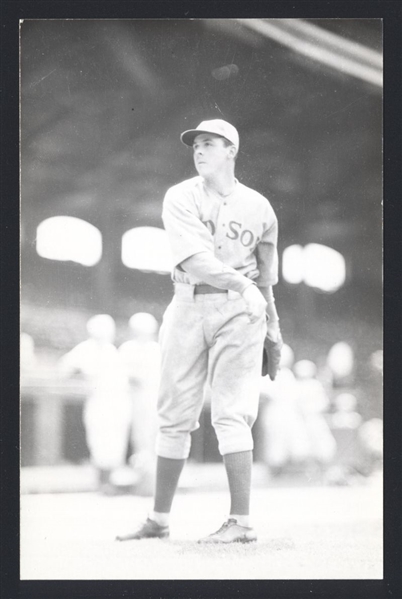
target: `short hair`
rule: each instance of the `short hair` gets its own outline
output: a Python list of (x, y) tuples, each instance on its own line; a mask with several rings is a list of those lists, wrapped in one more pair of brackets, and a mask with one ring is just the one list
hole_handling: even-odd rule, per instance
[[(227, 138), (223, 137), (222, 138), (223, 142), (225, 147), (229, 147), (232, 146), (236, 148), (236, 146), (230, 141)], [(237, 159), (238, 151), (236, 150), (236, 155), (235, 153), (234, 160), (236, 160)]]

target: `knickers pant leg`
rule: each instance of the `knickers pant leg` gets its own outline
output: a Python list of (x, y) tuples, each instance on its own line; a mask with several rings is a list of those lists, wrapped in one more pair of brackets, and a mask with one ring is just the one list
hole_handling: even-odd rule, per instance
[(187, 300), (175, 297), (166, 311), (160, 333), (160, 340), (162, 356), (161, 371), (161, 382), (158, 400), (158, 433), (156, 445), (156, 451), (158, 456), (174, 459), (184, 459), (188, 457), (190, 451), (191, 439), (190, 433), (199, 427), (198, 419), (202, 408), (204, 384), (206, 379), (208, 356), (203, 330), (203, 319), (201, 306), (191, 298)]
[(210, 351), (210, 372), (212, 392), (211, 399), (211, 412), (212, 422), (218, 438), (219, 450), (222, 455), (239, 452), (253, 450), (253, 442), (251, 429), (256, 419), (258, 411), (261, 383), (261, 372), (263, 343), (266, 332), (266, 326), (265, 315), (255, 323), (251, 324), (244, 310), (244, 303), (242, 299), (229, 302), (221, 310), (223, 318), (228, 311), (228, 318), (215, 335), (215, 342)]

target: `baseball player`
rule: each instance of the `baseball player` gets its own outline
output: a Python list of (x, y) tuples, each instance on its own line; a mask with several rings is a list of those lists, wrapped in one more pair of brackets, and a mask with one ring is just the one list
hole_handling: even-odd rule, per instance
[(323, 385), (317, 377), (317, 367), (315, 363), (310, 360), (300, 360), (294, 364), (293, 369), (297, 381), (298, 389), (298, 397), (297, 402), (304, 424), (308, 440), (308, 449), (307, 456), (310, 461), (312, 471), (324, 472), (328, 465), (335, 457), (336, 449), (336, 443), (327, 421), (326, 414), (330, 406), (330, 401)]
[(160, 347), (157, 341), (158, 323), (154, 316), (148, 313), (139, 312), (132, 315), (128, 322), (132, 337), (119, 346), (119, 354), (130, 381), (130, 389), (132, 401), (131, 430), (131, 442), (134, 452), (129, 461), (138, 477), (136, 485), (136, 493), (143, 495), (152, 495), (154, 489), (155, 467), (155, 440), (157, 432), (157, 413), (156, 408), (160, 376)]
[(88, 338), (74, 347), (60, 359), (58, 366), (59, 373), (63, 376), (70, 376), (76, 373), (83, 375), (88, 385), (88, 395), (84, 404), (83, 417), (87, 443), (92, 463), (97, 470), (99, 481), (99, 489), (102, 493), (109, 494), (115, 491), (111, 477), (112, 473), (124, 464), (129, 435), (129, 429), (131, 417), (131, 403), (127, 377), (121, 365), (117, 349), (114, 344), (115, 332), (115, 321), (109, 314), (98, 314), (91, 317), (87, 323)]
[(212, 421), (227, 474), (231, 501), (229, 516), (219, 530), (199, 541), (203, 543), (251, 542), (257, 538), (249, 518), (253, 442), (251, 429), (256, 419), (259, 400), (264, 340), (267, 334), (276, 350), (282, 343), (272, 287), (278, 281), (277, 239), (277, 219), (268, 199), (238, 181), (235, 176), (235, 162), (239, 147), (239, 136), (235, 127), (222, 119), (203, 121), (197, 128), (181, 133), (181, 141), (192, 149), (197, 176), (171, 187), (165, 195), (162, 216), (174, 257), (173, 279), (175, 291), (173, 299), (165, 312), (160, 331), (160, 340), (162, 357), (158, 409), (159, 430), (156, 445), (157, 461), (156, 484), (153, 510), (143, 525), (132, 533), (116, 538), (122, 540), (169, 536), (169, 515), (181, 472), (190, 450), (191, 432), (197, 429), (206, 386), (210, 396)]
[(261, 390), (262, 406), (260, 404), (260, 413), (259, 417), (263, 432), (264, 450), (264, 459), (269, 468), (270, 474), (275, 477), (285, 473), (289, 466), (300, 466), (308, 456), (309, 440), (306, 427), (298, 403), (298, 383), (292, 370), (294, 359), (294, 352), (286, 343), (282, 349), (281, 369), (273, 384), (268, 381), (268, 377), (263, 377)]

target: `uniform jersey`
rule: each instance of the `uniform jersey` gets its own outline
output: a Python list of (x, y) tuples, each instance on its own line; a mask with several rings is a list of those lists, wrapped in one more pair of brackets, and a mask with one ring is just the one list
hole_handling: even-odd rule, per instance
[(240, 274), (256, 282), (257, 286), (264, 287), (276, 284), (278, 280), (278, 266), (277, 247), (278, 225), (276, 216), (272, 207), (267, 199), (259, 193), (242, 184), (236, 178), (234, 191), (226, 197), (221, 197), (206, 185), (202, 177), (197, 176), (171, 187), (167, 192), (164, 199), (162, 217), (170, 242), (174, 264), (172, 276), (174, 282), (180, 283), (199, 284), (204, 282), (192, 275), (183, 271), (180, 266), (181, 262), (198, 253), (208, 251), (224, 264), (234, 269)]
[(84, 374), (88, 385), (88, 395), (85, 402), (83, 412), (83, 418), (86, 434), (86, 440), (90, 453), (92, 461), (97, 468), (112, 470), (124, 464), (131, 418), (131, 404), (129, 394), (128, 379), (121, 365), (117, 348), (111, 343), (99, 343), (92, 339), (87, 339), (76, 346), (62, 358), (62, 367), (65, 373), (72, 373), (75, 369)]
[(104, 343), (100, 344), (93, 339), (88, 339), (73, 347), (62, 359), (62, 364), (65, 372), (69, 373), (77, 370), (85, 376), (89, 389), (89, 394), (98, 397), (103, 397), (113, 403), (113, 399), (116, 395), (123, 394), (128, 392), (128, 379), (120, 362), (117, 348), (111, 343)]

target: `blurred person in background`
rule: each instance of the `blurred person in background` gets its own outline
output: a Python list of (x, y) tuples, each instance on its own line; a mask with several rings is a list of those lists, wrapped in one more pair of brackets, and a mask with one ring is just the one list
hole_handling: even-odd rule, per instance
[(131, 465), (136, 476), (134, 480), (136, 494), (144, 495), (153, 495), (156, 464), (156, 457), (155, 446), (157, 430), (157, 400), (160, 378), (160, 347), (157, 340), (158, 324), (153, 314), (140, 312), (133, 315), (129, 321), (129, 327), (131, 338), (123, 343), (119, 348), (119, 355), (130, 383), (131, 407), (131, 418), (130, 422), (131, 436), (131, 446), (133, 453), (129, 459)]
[(332, 433), (336, 441), (337, 449), (333, 464), (326, 473), (326, 481), (330, 484), (345, 485), (350, 484), (355, 480), (361, 469), (362, 449), (358, 434), (359, 428), (362, 422), (362, 416), (357, 410), (357, 399), (355, 395), (349, 392), (341, 392), (334, 398), (334, 410), (330, 417), (330, 424)]
[(35, 369), (37, 365), (37, 361), (35, 353), (35, 344), (34, 340), (32, 336), (25, 332), (21, 332), (20, 337), (20, 369), (21, 375), (27, 375), (35, 373)]
[(84, 406), (83, 415), (87, 443), (92, 463), (97, 470), (100, 492), (112, 495), (116, 490), (111, 478), (113, 472), (124, 464), (126, 455), (131, 414), (131, 403), (129, 393), (128, 380), (120, 361), (117, 349), (114, 344), (116, 328), (113, 318), (107, 314), (99, 314), (90, 318), (87, 323), (88, 339), (80, 343), (61, 358), (58, 365), (60, 373), (63, 377), (81, 375), (87, 383), (88, 393)]
[(380, 349), (375, 351), (370, 355), (370, 359), (369, 361), (371, 369), (382, 377), (383, 371), (383, 351), (384, 350)]
[(383, 411), (383, 349), (379, 349), (371, 353), (368, 360), (367, 369), (368, 371), (364, 386), (364, 392), (367, 397), (367, 402), (370, 406), (370, 411), (366, 411), (365, 419), (382, 417)]
[(357, 412), (357, 399), (354, 394), (348, 392), (344, 392), (339, 394), (335, 397), (334, 404), (335, 410), (331, 417), (331, 423), (334, 428), (342, 428), (352, 430), (356, 429), (360, 426), (362, 419), (361, 415)]
[(336, 452), (336, 442), (333, 436), (326, 418), (326, 414), (330, 406), (330, 401), (322, 383), (316, 378), (317, 368), (315, 364), (310, 360), (300, 360), (294, 364), (293, 370), (297, 381), (298, 406), (303, 419), (308, 439), (308, 459), (309, 467), (308, 472), (312, 475), (323, 475), (335, 456)]
[(363, 473), (366, 477), (374, 474), (381, 473), (383, 466), (383, 419), (376, 417), (368, 420), (361, 425), (358, 432), (359, 438), (363, 446), (365, 453), (364, 468)]
[(332, 381), (331, 382), (333, 388), (348, 387), (353, 386), (354, 368), (354, 363), (355, 359), (353, 350), (349, 343), (345, 341), (341, 341), (334, 344), (330, 349), (327, 356), (326, 363), (328, 370), (331, 374)]
[(365, 452), (364, 473), (368, 476), (381, 470), (383, 466), (383, 421), (382, 417), (383, 409), (383, 350), (379, 349), (371, 353), (368, 363), (369, 369), (369, 375), (365, 392), (366, 396), (371, 408), (359, 430), (359, 437), (364, 448)]
[(264, 437), (263, 442), (263, 448), (264, 461), (268, 465), (271, 476), (276, 477), (285, 473), (289, 470), (296, 469), (302, 464), (309, 454), (309, 440), (306, 427), (298, 406), (298, 385), (292, 370), (294, 359), (294, 352), (289, 345), (284, 344), (281, 357), (280, 369), (274, 382), (269, 381), (267, 377), (263, 377), (261, 391), (262, 408), (260, 420)]

